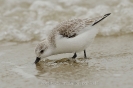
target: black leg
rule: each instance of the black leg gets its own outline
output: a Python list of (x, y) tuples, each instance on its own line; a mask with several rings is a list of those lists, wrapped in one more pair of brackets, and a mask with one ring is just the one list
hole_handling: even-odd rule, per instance
[(87, 58), (86, 54), (86, 50), (84, 50), (84, 58)]
[(77, 54), (75, 52), (72, 58), (75, 59), (77, 56)]

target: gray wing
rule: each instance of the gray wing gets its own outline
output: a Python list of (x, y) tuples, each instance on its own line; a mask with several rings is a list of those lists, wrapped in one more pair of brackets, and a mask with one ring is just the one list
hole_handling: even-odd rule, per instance
[(66, 21), (63, 22), (56, 26), (58, 27), (54, 28), (59, 32), (59, 35), (63, 35), (61, 36), (68, 38), (72, 38), (80, 34), (81, 33), (85, 32), (86, 31), (85, 27), (89, 26), (93, 26), (100, 22), (101, 21), (109, 15), (111, 14), (109, 13), (110, 14), (106, 14), (103, 16), (98, 17), (91, 19), (73, 19)]
[(93, 26), (101, 21), (105, 18), (111, 14), (109, 13), (110, 14), (106, 14), (103, 16), (98, 17), (91, 19), (73, 19), (66, 21), (62, 22), (53, 29), (48, 37), (48, 41), (49, 40), (51, 45), (56, 46), (55, 41), (55, 39), (56, 35), (60, 35), (64, 38), (72, 38), (80, 34), (81, 33), (86, 32), (85, 29), (85, 27), (89, 26)]
[(74, 37), (78, 35), (80, 31), (83, 31), (83, 29), (86, 25), (85, 24), (85, 20), (81, 19), (70, 19), (72, 20), (65, 21), (58, 25), (57, 30), (61, 36), (62, 35), (64, 37), (70, 38)]

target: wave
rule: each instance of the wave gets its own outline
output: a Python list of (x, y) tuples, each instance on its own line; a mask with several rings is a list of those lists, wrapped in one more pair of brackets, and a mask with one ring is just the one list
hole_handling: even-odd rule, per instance
[(100, 1), (94, 0), (72, 0), (68, 2), (68, 0), (1, 0), (0, 3), (0, 41), (7, 41), (24, 42), (28, 41), (41, 40), (47, 36), (48, 32), (60, 22), (68, 19), (75, 18), (91, 18), (108, 13), (112, 13), (108, 18), (97, 25), (97, 27), (101, 31), (99, 31), (98, 35), (106, 36), (115, 35), (120, 35), (124, 34), (131, 33), (133, 32), (133, 1), (131, 0), (113, 0), (109, 1), (105, 0), (98, 0)]

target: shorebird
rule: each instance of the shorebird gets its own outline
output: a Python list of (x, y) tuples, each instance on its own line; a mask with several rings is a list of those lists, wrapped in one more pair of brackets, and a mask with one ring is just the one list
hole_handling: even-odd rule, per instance
[(74, 54), (72, 58), (76, 58), (77, 56), (76, 52), (84, 51), (84, 58), (87, 58), (86, 54), (86, 50), (85, 50), (93, 41), (98, 32), (98, 28), (95, 28), (94, 26), (101, 21), (111, 14), (112, 13), (107, 13), (109, 14), (105, 14), (105, 15), (90, 19), (86, 18), (87, 19), (72, 19), (62, 22), (56, 26), (56, 27), (51, 30), (49, 36), (48, 34), (47, 38), (40, 42), (37, 46), (35, 50), (36, 56), (35, 64), (36, 64), (43, 58), (53, 55), (65, 53), (74, 53)]

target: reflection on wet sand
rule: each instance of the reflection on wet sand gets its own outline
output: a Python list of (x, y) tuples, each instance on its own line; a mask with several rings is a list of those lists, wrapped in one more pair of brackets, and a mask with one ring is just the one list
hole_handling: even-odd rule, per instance
[[(36, 68), (38, 72), (36, 76), (39, 77), (45, 74), (49, 74), (54, 73), (53, 77), (54, 76), (55, 77), (56, 75), (56, 77), (60, 76), (65, 77), (68, 75), (73, 75), (73, 76), (77, 74), (78, 74), (78, 71), (81, 67), (81, 69), (87, 67), (88, 65), (86, 61), (87, 59), (86, 60), (82, 58), (78, 58), (75, 60), (73, 60), (69, 58), (62, 58), (64, 59), (56, 60), (48, 60), (48, 59), (44, 61), (40, 61), (40, 62), (36, 64)], [(72, 73), (76, 73), (76, 74), (72, 74)]]
[(83, 55), (82, 53), (78, 53), (78, 57), (77, 59), (72, 61), (70, 58), (64, 58), (65, 57), (69, 57), (72, 55), (70, 54), (64, 54), (48, 57), (48, 59), (44, 61), (40, 61), (37, 65), (33, 64), (33, 63), (35, 59), (34, 49), (35, 45), (33, 44), (25, 43), (27, 44), (21, 44), (4, 46), (0, 47), (0, 49), (4, 54), (1, 55), (0, 58), (2, 62), (0, 64), (0, 80), (1, 78), (0, 83), (2, 83), (0, 86), (2, 88), (8, 88), (10, 84), (12, 88), (16, 87), (15, 88), (19, 87), (24, 88), (26, 87), (31, 88), (35, 87), (44, 88), (44, 86), (48, 88), (54, 87), (55, 88), (69, 88), (66, 86), (76, 85), (77, 88), (80, 88), (85, 85), (81, 83), (86, 83), (86, 87), (84, 88), (112, 88), (113, 85), (114, 87), (115, 88), (128, 88), (133, 86), (133, 82), (131, 78), (133, 78), (133, 45), (133, 37), (132, 33), (127, 35), (120, 36), (102, 37), (98, 36), (95, 40), (93, 44), (87, 50), (87, 55), (93, 59), (82, 59)]
[[(48, 71), (48, 70), (60, 69), (60, 70), (63, 70), (61, 69), (62, 66), (64, 68), (66, 67), (67, 68), (68, 66), (72, 66), (72, 67), (79, 66), (80, 65), (79, 61), (77, 62), (78, 59), (81, 60), (81, 58), (78, 58), (76, 61), (75, 59), (65, 58), (59, 60), (49, 60), (48, 58), (47, 60), (38, 62), (40, 62), (36, 64), (36, 68), (38, 70), (39, 73), (42, 73), (42, 74)], [(82, 58), (83, 59), (83, 58)]]

